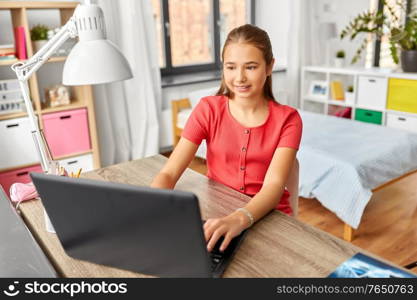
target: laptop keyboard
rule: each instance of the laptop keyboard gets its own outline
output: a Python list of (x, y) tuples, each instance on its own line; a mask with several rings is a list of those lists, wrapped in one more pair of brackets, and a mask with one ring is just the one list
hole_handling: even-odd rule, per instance
[(223, 237), (221, 237), (212, 250), (209, 254), (211, 259), (211, 270), (214, 271), (217, 269), (217, 268), (223, 261), (228, 251), (229, 253), (228, 248), (233, 245), (231, 245), (223, 252), (222, 252), (219, 250), (222, 242), (223, 241)]
[[(225, 266), (230, 260), (230, 259), (243, 236), (246, 231), (245, 229), (242, 233), (231, 240), (227, 248), (222, 252), (220, 251), (220, 247), (224, 239), (224, 237), (223, 236), (219, 238), (212, 250), (209, 254), (211, 261), (211, 270), (213, 273), (217, 273), (217, 272), (221, 273)], [(202, 223), (205, 223), (204, 219)]]
[(209, 254), (211, 259), (211, 268), (213, 272), (222, 267), (224, 268), (225, 259), (226, 260), (230, 260), (230, 259), (239, 243), (245, 232), (244, 230), (242, 233), (231, 240), (227, 248), (222, 252), (219, 250), (222, 243), (224, 239), (224, 237), (220, 237), (220, 238), (215, 245), (212, 250)]

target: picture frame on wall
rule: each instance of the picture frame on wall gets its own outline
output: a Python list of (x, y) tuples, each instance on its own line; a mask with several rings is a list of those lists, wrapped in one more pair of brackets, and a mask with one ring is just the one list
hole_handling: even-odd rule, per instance
[(316, 98), (326, 99), (328, 94), (328, 85), (326, 81), (312, 80), (314, 81), (311, 81), (309, 89), (309, 96)]

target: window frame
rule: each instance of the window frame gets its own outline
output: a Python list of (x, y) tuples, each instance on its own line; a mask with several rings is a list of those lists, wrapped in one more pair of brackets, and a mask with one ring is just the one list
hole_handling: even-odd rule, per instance
[[(381, 41), (377, 39), (375, 42), (374, 49), (374, 59), (373, 66), (375, 67), (379, 67), (380, 65), (380, 59), (381, 45)], [(409, 21), (408, 20), (408, 15), (410, 14), (411, 10), (411, 8), (412, 0), (406, 0), (406, 17), (405, 22)], [(383, 12), (384, 8), (384, 5), (382, 0), (378, 0), (378, 7), (377, 11), (379, 12)]]
[[(210, 63), (175, 67), (172, 65), (171, 48), (171, 41), (169, 31), (170, 22), (169, 15), (169, 7), (168, 0), (160, 0), (162, 7), (162, 22), (164, 45), (163, 52), (164, 50), (165, 63), (165, 67), (160, 68), (161, 76), (181, 75), (195, 72), (212, 71), (217, 71), (221, 69), (220, 48), (220, 0), (210, 0), (213, 11), (213, 18), (212, 22), (213, 26), (214, 56), (214, 62)], [(245, 0), (249, 6), (250, 23), (255, 24), (255, 0)]]

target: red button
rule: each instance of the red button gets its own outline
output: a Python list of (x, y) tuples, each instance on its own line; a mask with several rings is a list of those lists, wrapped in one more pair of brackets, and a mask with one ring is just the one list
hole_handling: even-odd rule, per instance
[(245, 152), (246, 150), (246, 148), (244, 146), (242, 149), (242, 152)]
[(241, 166), (240, 168), (242, 171), (245, 170), (245, 166)]
[(244, 187), (240, 187), (240, 190), (244, 190)]
[(245, 131), (245, 134), (249, 134), (250, 132), (247, 128)]

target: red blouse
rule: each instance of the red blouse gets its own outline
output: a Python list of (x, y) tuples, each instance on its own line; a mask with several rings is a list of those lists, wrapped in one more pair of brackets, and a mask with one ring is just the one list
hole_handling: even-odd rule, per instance
[[(298, 149), (300, 143), (302, 131), (302, 121), (296, 109), (288, 106), (279, 104), (273, 101), (269, 101), (269, 113), (265, 122), (260, 126), (248, 128), (241, 125), (230, 113), (228, 103), (228, 98), (224, 96), (209, 96), (201, 99), (199, 103), (194, 109), (183, 130), (182, 137), (198, 145), (205, 139), (207, 144), (207, 155), (208, 177), (247, 195), (252, 196), (259, 192), (263, 184), (265, 175), (275, 152), (276, 148), (283, 147)], [(285, 190), (277, 209), (289, 214), (292, 212), (289, 203), (289, 192)]]

